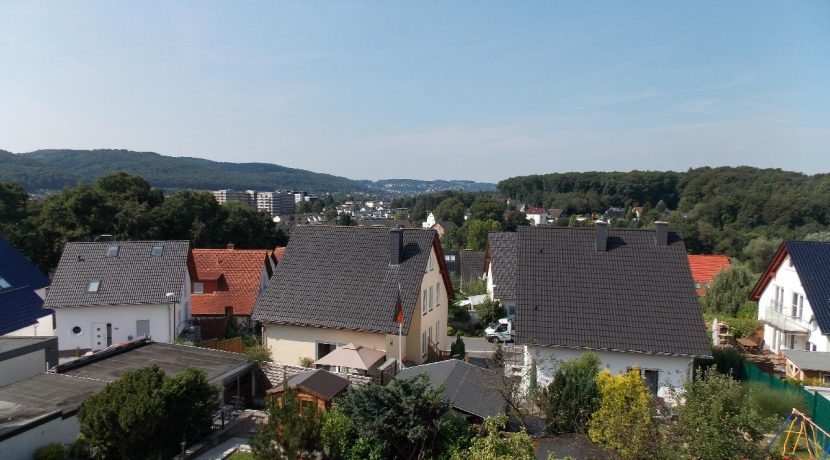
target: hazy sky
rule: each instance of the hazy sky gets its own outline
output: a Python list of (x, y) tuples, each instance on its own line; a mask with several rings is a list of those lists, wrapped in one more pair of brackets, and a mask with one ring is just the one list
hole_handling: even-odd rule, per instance
[(236, 162), (261, 161), (358, 178), (459, 178), (492, 181), (520, 174), (589, 170), (672, 169), (700, 166), (746, 164), (816, 173), (830, 171), (830, 1), (763, 1), (463, 2), (450, 1), (370, 2), (135, 2), (99, 1), (45, 2), (0, 0), (0, 149), (21, 152), (44, 148), (123, 148)]

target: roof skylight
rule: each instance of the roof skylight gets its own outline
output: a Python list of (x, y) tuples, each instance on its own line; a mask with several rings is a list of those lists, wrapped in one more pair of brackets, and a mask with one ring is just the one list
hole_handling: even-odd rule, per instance
[(2, 277), (0, 277), (0, 289), (7, 289), (11, 287), (11, 284), (6, 280)]
[(119, 252), (119, 246), (114, 245), (108, 247), (106, 255), (108, 257), (117, 257)]
[(100, 287), (100, 285), (101, 281), (99, 280), (91, 280), (88, 285), (87, 292), (92, 293), (97, 293)]
[(151, 252), (151, 256), (159, 257), (162, 256), (163, 252), (163, 246), (161, 245), (154, 245), (152, 248)]

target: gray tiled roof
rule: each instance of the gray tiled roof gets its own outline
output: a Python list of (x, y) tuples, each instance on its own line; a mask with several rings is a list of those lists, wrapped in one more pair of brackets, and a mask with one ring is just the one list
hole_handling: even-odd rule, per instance
[(500, 232), (496, 233), (490, 233), (488, 237), (488, 246), (489, 260), (492, 267), (492, 273), (494, 288), (494, 297), (497, 299), (516, 299), (516, 271), (518, 235), (516, 232)]
[[(65, 247), (43, 306), (52, 308), (163, 303), (180, 300), (186, 273), (188, 269), (189, 241), (119, 241), (115, 242), (69, 243)], [(101, 280), (98, 292), (91, 293), (86, 290), (91, 280)], [(105, 257), (109, 246), (119, 246), (118, 255), (114, 257)], [(163, 245), (162, 256), (150, 256), (154, 245)], [(165, 297), (168, 292), (174, 293), (172, 300)]]
[(408, 379), (424, 373), (429, 377), (430, 384), (434, 389), (443, 386), (444, 394), (453, 407), (464, 412), (484, 418), (506, 412), (506, 402), (499, 390), (499, 385), (504, 383), (494, 371), (455, 359), (444, 361), (421, 365), (403, 369), (396, 375), (396, 379)]
[(476, 251), (462, 250), (458, 253), (460, 269), (459, 269), (461, 279), (465, 282), (475, 278), (481, 278), (484, 272), (484, 251)]
[[(390, 265), (390, 230), (383, 228), (321, 226), (298, 226), (292, 234), (283, 256), (264, 294), (257, 300), (252, 319), (268, 323), (296, 325), (355, 330), (396, 334), (398, 330), (395, 320), (397, 291), (400, 284), (404, 316), (403, 333), (407, 334), (433, 243), (437, 245), (436, 232), (432, 230), (403, 229), (404, 258), (399, 265)], [(439, 260), (440, 267), (444, 267), (443, 260)]]
[(784, 350), (783, 352), (787, 359), (793, 362), (799, 369), (809, 371), (817, 371), (830, 372), (830, 352), (819, 352), (795, 350)]
[(669, 231), (667, 246), (656, 245), (654, 230), (608, 229), (607, 251), (596, 252), (594, 229), (551, 227), (545, 228), (519, 227), (517, 325), (518, 341), (541, 345), (691, 356), (709, 356), (711, 352), (707, 339), (701, 310), (696, 298), (684, 243), (677, 233)]

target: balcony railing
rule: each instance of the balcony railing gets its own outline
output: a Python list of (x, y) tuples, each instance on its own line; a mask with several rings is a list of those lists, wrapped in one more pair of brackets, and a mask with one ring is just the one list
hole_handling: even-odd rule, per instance
[(767, 323), (784, 332), (793, 333), (809, 334), (812, 331), (810, 325), (797, 317), (787, 315), (782, 312), (782, 304), (772, 300), (765, 311), (764, 321)]

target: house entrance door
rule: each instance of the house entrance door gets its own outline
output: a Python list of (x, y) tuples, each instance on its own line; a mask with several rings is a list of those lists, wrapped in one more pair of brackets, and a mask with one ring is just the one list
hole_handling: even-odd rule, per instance
[(92, 323), (92, 333), (91, 340), (92, 338), (91, 349), (94, 351), (101, 350), (106, 348), (106, 325), (103, 323)]

